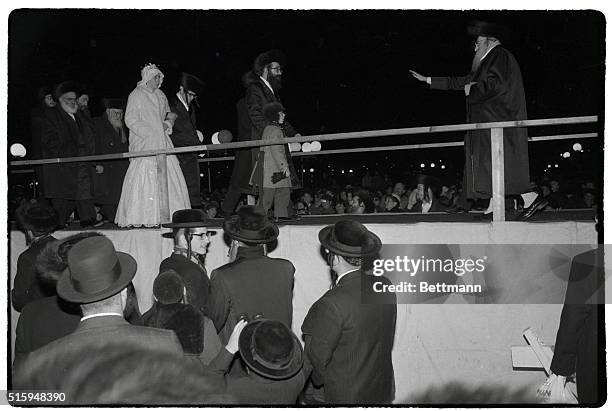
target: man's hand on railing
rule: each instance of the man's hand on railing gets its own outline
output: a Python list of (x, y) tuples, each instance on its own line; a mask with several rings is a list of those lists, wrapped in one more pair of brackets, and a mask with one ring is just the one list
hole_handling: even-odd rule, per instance
[(464, 91), (466, 96), (469, 96), (471, 87), (473, 85), (478, 83), (475, 82), (470, 82), (464, 86)]
[(164, 131), (166, 135), (171, 135), (173, 130), (172, 129), (172, 123), (169, 121), (167, 120), (163, 122), (164, 127)]

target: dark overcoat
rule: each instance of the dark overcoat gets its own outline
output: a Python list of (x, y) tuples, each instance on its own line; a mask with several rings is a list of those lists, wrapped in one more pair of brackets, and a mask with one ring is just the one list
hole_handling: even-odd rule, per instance
[(18, 367), (28, 353), (32, 352), (51, 342), (63, 337), (73, 332), (77, 327), (81, 318), (81, 311), (79, 305), (70, 303), (63, 300), (56, 296), (52, 296), (36, 300), (25, 305), (18, 320), (16, 330), (14, 367)]
[[(514, 56), (502, 46), (496, 46), (485, 56), (476, 72), (468, 76), (456, 77), (431, 77), (431, 88), (446, 90), (464, 90), (464, 86), (470, 82), (475, 82), (466, 98), (467, 116), (467, 123), (477, 123), (522, 120), (527, 120), (525, 95), (520, 68)], [(478, 199), (486, 199), (492, 197), (491, 168), (491, 152), (490, 129), (468, 131), (465, 137), (465, 155), (464, 188), (467, 198)], [(505, 195), (520, 194), (530, 191), (529, 180), (528, 137), (526, 128), (508, 128), (504, 131), (504, 155)]]
[[(202, 145), (198, 138), (195, 110), (191, 109), (188, 111), (176, 95), (169, 97), (170, 110), (178, 115), (175, 121), (170, 137), (175, 147), (184, 147)], [(186, 153), (177, 155), (188, 189), (191, 205), (196, 207), (200, 206), (202, 201), (200, 195), (200, 173), (197, 153)]]
[[(256, 76), (252, 76), (246, 91), (246, 101), (247, 111), (251, 124), (251, 140), (262, 140), (263, 132), (268, 123), (263, 114), (263, 108), (267, 103), (277, 102), (282, 103), (279, 95), (273, 93), (271, 89), (264, 83), (262, 79)], [(297, 133), (289, 121), (285, 120), (283, 127), (284, 133), (286, 137), (294, 137)], [(259, 147), (256, 147), (251, 150), (251, 165), (255, 165), (260, 151)], [(291, 175), (297, 176), (293, 163), (289, 161), (289, 169)], [(286, 156), (289, 159), (291, 155), (287, 146), (285, 146)], [(252, 167), (246, 180), (248, 185), (248, 183)]]
[(13, 308), (17, 311), (21, 311), (24, 306), (29, 302), (42, 298), (55, 295), (56, 294), (55, 285), (41, 281), (38, 276), (35, 265), (39, 256), (49, 243), (58, 240), (52, 236), (48, 236), (35, 241), (28, 248), (20, 254), (17, 261), (17, 269), (13, 283), (13, 288), (11, 292), (11, 300)]
[[(103, 173), (95, 173), (93, 179), (95, 201), (100, 204), (118, 204), (120, 200), (124, 177), (129, 166), (129, 159), (105, 161), (99, 163), (103, 168)], [(94, 128), (95, 148), (95, 155), (129, 152), (129, 143), (127, 139), (129, 132), (125, 127), (126, 142), (122, 142), (120, 133), (117, 132), (108, 120), (106, 113), (93, 119)]]
[(347, 274), (338, 280), (338, 284), (322, 296), (310, 309), (302, 326), (306, 342), (305, 352), (313, 367), (312, 380), (316, 386), (323, 384), (326, 402), (334, 404), (389, 404), (394, 399), (395, 385), (391, 351), (393, 346), (397, 308), (394, 295), (387, 305), (379, 302), (367, 304), (362, 303), (362, 276), (364, 281), (373, 281), (379, 277), (367, 276), (358, 270)]
[(171, 269), (177, 272), (182, 278), (187, 290), (187, 297), (188, 303), (201, 311), (204, 315), (208, 316), (207, 309), (207, 298), (209, 293), (210, 281), (206, 271), (202, 266), (188, 259), (184, 256), (174, 252), (172, 255), (161, 262), (159, 272), (162, 272)]
[[(90, 155), (94, 153), (94, 139), (91, 124), (79, 111), (75, 115), (75, 120), (71, 117), (59, 106), (45, 110), (45, 120), (41, 140), (42, 158), (52, 158)], [(91, 181), (94, 169), (92, 163), (75, 163), (51, 164), (43, 165), (43, 191), (46, 197), (72, 200), (94, 198), (91, 189)]]
[(260, 312), (266, 318), (280, 321), (291, 328), (293, 307), (292, 303), (295, 268), (291, 262), (285, 259), (271, 258), (264, 255), (263, 247), (239, 247), (236, 260), (214, 270), (211, 275), (211, 284), (208, 302), (210, 317), (213, 321), (223, 344), (227, 343), (240, 314), (247, 314), (251, 319)]
[(598, 344), (599, 333), (604, 331), (602, 318), (601, 327), (598, 318), (604, 307), (603, 289), (604, 281), (603, 248), (598, 249), (576, 255), (572, 261), (564, 305), (562, 310), (559, 327), (556, 338), (553, 358), (551, 364), (551, 371), (557, 375), (568, 376), (576, 372), (576, 378), (579, 404), (595, 405), (598, 401), (598, 397), (605, 398), (605, 392), (599, 392), (599, 384), (605, 372), (605, 350)]
[[(252, 148), (244, 148), (242, 149), (235, 149), (234, 154), (235, 158), (230, 183), (230, 187), (241, 193), (250, 194), (255, 194), (254, 188), (249, 185), (249, 181), (253, 167)], [(237, 131), (236, 142), (243, 142), (251, 140), (251, 123), (246, 102), (246, 97), (242, 97), (236, 104), (237, 120)]]

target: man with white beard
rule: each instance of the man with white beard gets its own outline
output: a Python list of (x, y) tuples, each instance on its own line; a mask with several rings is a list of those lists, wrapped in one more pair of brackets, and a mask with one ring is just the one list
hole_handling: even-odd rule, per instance
[[(478, 123), (521, 120), (527, 119), (525, 96), (520, 68), (514, 56), (501, 45), (500, 39), (506, 32), (500, 25), (479, 21), (473, 21), (468, 28), (469, 34), (475, 38), (475, 52), (470, 73), (460, 77), (428, 77), (410, 70), (413, 77), (420, 81), (428, 83), (432, 89), (447, 90), (463, 90), (467, 101), (467, 123)], [(530, 189), (529, 180), (528, 136), (526, 128), (505, 128), (504, 133), (504, 151), (505, 195), (521, 195), (524, 202), (524, 209), (517, 219), (526, 220), (547, 205), (547, 201)], [(489, 129), (467, 131), (465, 138), (465, 166), (463, 188), (466, 197), (475, 200), (492, 198), (491, 168), (491, 142)], [(490, 203), (485, 215), (493, 211)]]

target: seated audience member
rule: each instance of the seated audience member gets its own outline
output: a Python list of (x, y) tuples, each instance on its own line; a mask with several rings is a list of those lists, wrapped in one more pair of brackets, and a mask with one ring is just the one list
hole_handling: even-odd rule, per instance
[(340, 201), (335, 205), (336, 214), (344, 214), (346, 211), (346, 207), (344, 203), (345, 202)]
[(373, 208), (374, 206), (374, 211), (372, 212), (377, 213), (384, 212), (384, 204), (381, 200), (381, 199), (380, 195), (376, 194), (372, 197)]
[[(131, 325), (124, 319), (124, 311), (127, 301), (127, 288), (136, 273), (136, 261), (128, 254), (116, 251), (111, 241), (102, 235), (82, 239), (69, 250), (67, 260), (68, 266), (57, 283), (57, 293), (63, 300), (80, 305), (83, 316), (75, 331), (30, 353), (20, 366), (15, 369), (16, 375), (32, 369), (38, 362), (56, 359), (55, 375), (50, 380), (61, 380), (71, 373), (70, 367), (75, 364), (75, 354), (80, 348), (108, 342), (139, 345), (144, 349), (156, 349), (183, 355), (181, 346), (175, 334), (171, 331)], [(37, 387), (37, 389), (48, 389), (48, 387)], [(15, 386), (19, 390), (25, 387)], [(82, 362), (84, 357), (77, 357)]]
[(211, 201), (206, 204), (205, 209), (206, 214), (209, 219), (212, 219), (217, 217), (219, 207), (219, 203), (216, 201)]
[(336, 214), (335, 210), (333, 206), (333, 197), (326, 195), (322, 195), (319, 200), (317, 205), (317, 203), (311, 208), (310, 213), (312, 215), (319, 215)]
[(284, 324), (279, 321), (261, 318), (250, 321), (244, 328), (240, 334), (238, 343), (240, 355), (247, 369), (247, 375), (235, 375), (229, 374), (230, 365), (234, 355), (226, 350), (224, 362), (219, 361), (218, 365), (225, 364), (225, 393), (236, 400), (237, 404), (262, 405), (295, 405), (300, 394), (310, 373), (310, 369), (303, 366), (304, 359), (302, 346), (295, 334)]
[(437, 200), (434, 195), (432, 188), (433, 179), (429, 176), (419, 175), (416, 179), (416, 187), (410, 194), (407, 209), (412, 212), (422, 213), (426, 213), (430, 211), (437, 211), (438, 207)]
[(360, 190), (355, 193), (353, 193), (350, 204), (349, 211), (347, 211), (351, 214), (356, 214), (373, 213), (373, 205), (370, 199), (368, 192), (364, 190)]
[(385, 212), (390, 212), (394, 213), (398, 212), (402, 212), (404, 210), (401, 210), (399, 206), (400, 202), (400, 199), (397, 194), (393, 193), (394, 194), (387, 195), (385, 198)]
[(219, 352), (222, 346), (212, 321), (192, 305), (184, 303), (186, 288), (182, 278), (173, 270), (168, 270), (159, 274), (154, 281), (153, 288), (154, 303), (150, 310), (143, 315), (143, 322), (145, 326), (173, 330), (176, 334), (185, 353), (198, 355), (204, 364), (208, 364)]
[(404, 210), (409, 209), (409, 196), (408, 198), (406, 187), (405, 189), (405, 184), (401, 182), (398, 182), (394, 185), (393, 190), (390, 194), (396, 194), (400, 200), (399, 209)]
[(231, 240), (229, 255), (230, 262), (214, 270), (211, 275), (211, 283), (208, 301), (208, 310), (223, 343), (227, 342), (230, 333), (234, 328), (241, 314), (246, 314), (252, 317), (259, 312), (267, 318), (278, 320), (291, 327), (293, 307), (292, 303), (295, 268), (289, 260), (267, 257), (267, 244), (277, 240), (279, 233), (278, 227), (256, 206), (245, 206), (239, 210), (237, 214), (224, 222), (224, 232)]
[(172, 235), (174, 242), (174, 249), (172, 255), (161, 262), (159, 271), (173, 270), (181, 276), (187, 289), (186, 298), (184, 302), (192, 305), (206, 315), (206, 304), (210, 281), (204, 265), (204, 261), (210, 242), (209, 236), (215, 235), (217, 231), (209, 231), (207, 227), (212, 224), (205, 213), (198, 209), (184, 209), (173, 212), (171, 223), (162, 224), (162, 228), (173, 228)]
[(304, 191), (300, 198), (304, 203), (307, 209), (310, 209), (313, 203), (313, 198), (312, 194), (308, 191)]
[(21, 311), (26, 304), (31, 301), (56, 294), (54, 287), (40, 281), (35, 272), (36, 259), (49, 243), (57, 240), (52, 234), (59, 224), (59, 216), (53, 208), (40, 203), (32, 203), (26, 202), (16, 210), (16, 217), (19, 225), (25, 233), (27, 249), (19, 255), (17, 262), (17, 269), (11, 294), (12, 307), (17, 311)]
[(552, 209), (556, 209), (565, 208), (566, 203), (567, 199), (564, 192), (561, 188), (558, 179), (551, 179), (549, 183), (551, 191), (550, 195), (547, 198), (549, 204)]
[(294, 206), (295, 211), (297, 215), (305, 215), (309, 214), (308, 208), (305, 202), (301, 200), (297, 200)]
[[(222, 380), (217, 374), (203, 372), (201, 367), (188, 360), (180, 353), (161, 349), (147, 345), (146, 339), (139, 343), (105, 339), (73, 347), (70, 357), (40, 356), (30, 362), (28, 368), (23, 371), (15, 382), (15, 386), (31, 389), (45, 389), (64, 394), (65, 401), (61, 402), (39, 404), (44, 406), (55, 405), (190, 405), (227, 404), (236, 403), (232, 399), (222, 393)], [(58, 367), (66, 367), (61, 378), (57, 378)]]

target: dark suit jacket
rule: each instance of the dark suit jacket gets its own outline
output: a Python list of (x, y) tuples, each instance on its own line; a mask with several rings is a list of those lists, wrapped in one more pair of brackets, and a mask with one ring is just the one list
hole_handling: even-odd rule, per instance
[[(94, 154), (94, 139), (90, 121), (86, 117), (78, 111), (73, 119), (59, 106), (45, 111), (45, 120), (41, 140), (41, 149), (43, 158), (67, 157)], [(80, 163), (64, 163), (62, 164), (51, 164), (43, 165), (43, 189), (46, 197), (52, 198), (77, 199), (77, 189), (79, 182), (78, 171)], [(94, 167), (90, 165), (87, 169), (91, 174)]]
[(171, 256), (163, 260), (160, 265), (160, 272), (170, 269), (174, 270), (182, 277), (187, 289), (187, 297), (189, 304), (199, 309), (204, 315), (208, 316), (207, 309), (207, 298), (209, 293), (210, 281), (206, 271), (202, 266), (189, 260), (181, 254), (173, 253)]
[[(142, 347), (146, 349), (166, 351), (183, 355), (182, 347), (173, 331), (131, 325), (120, 316), (101, 316), (82, 321), (74, 332), (60, 339), (54, 341), (29, 354), (21, 366), (15, 370), (17, 377), (17, 389), (22, 384), (26, 384), (19, 376), (21, 371), (30, 369), (33, 364), (50, 359), (54, 359), (57, 366), (55, 370), (55, 381), (61, 380), (70, 370), (69, 365), (73, 362), (72, 353), (78, 350), (94, 347), (103, 347), (105, 343), (111, 342)], [(34, 389), (43, 389), (46, 387), (22, 387)]]
[(20, 362), (24, 359), (27, 354), (40, 348), (51, 342), (63, 337), (73, 332), (77, 327), (81, 318), (81, 311), (78, 305), (66, 302), (57, 296), (52, 296), (33, 301), (25, 305), (19, 317), (16, 329), (14, 367), (18, 367)]
[(33, 243), (23, 252), (19, 255), (17, 263), (17, 271), (15, 275), (13, 289), (11, 293), (11, 297), (13, 308), (17, 311), (21, 311), (26, 304), (31, 301), (56, 294), (55, 285), (48, 285), (40, 281), (37, 277), (35, 267), (36, 259), (49, 242), (58, 240), (52, 236), (48, 236)]
[(235, 375), (229, 374), (230, 365), (234, 357), (226, 349), (222, 349), (220, 354), (210, 365), (211, 371), (216, 372), (224, 376), (225, 389), (224, 393), (235, 399), (237, 404), (246, 405), (295, 405), (298, 397), (304, 386), (307, 376), (307, 370), (304, 368), (292, 377), (282, 380), (273, 380), (262, 377), (251, 371), (248, 375)]
[[(234, 150), (235, 159), (232, 173), (230, 181), (230, 187), (242, 193), (250, 194), (254, 194), (254, 190), (249, 184), (251, 173), (253, 169), (253, 160), (251, 152), (254, 151), (250, 148), (243, 148)], [(237, 128), (238, 132), (235, 141), (238, 142), (250, 141), (252, 124), (249, 115), (245, 96), (236, 103), (237, 121)]]
[(278, 320), (291, 328), (293, 307), (292, 303), (294, 275), (295, 269), (292, 263), (284, 259), (272, 258), (265, 256), (262, 247), (254, 247), (250, 248), (240, 247), (236, 260), (214, 270), (211, 275), (211, 284), (208, 302), (209, 316), (213, 321), (223, 344), (226, 344), (240, 314), (247, 313), (251, 319), (259, 312), (266, 318)]
[(347, 274), (339, 280), (337, 286), (325, 293), (310, 309), (301, 328), (306, 338), (305, 352), (313, 367), (312, 379), (315, 385), (324, 385), (325, 401), (336, 404), (381, 404), (390, 403), (394, 398), (394, 374), (391, 353), (395, 332), (396, 312), (397, 308), (395, 304), (362, 304), (362, 275), (364, 281), (375, 281), (378, 277), (366, 276), (359, 270)]
[(551, 364), (551, 371), (557, 375), (568, 376), (576, 372), (578, 399), (581, 404), (596, 404), (598, 399), (598, 385), (602, 381), (604, 371), (602, 366), (605, 362), (605, 355), (604, 348), (598, 344), (599, 332), (598, 310), (603, 310), (604, 297), (603, 292), (604, 277), (603, 250), (601, 246), (600, 249), (592, 250), (575, 256), (572, 261), (564, 305), (557, 334), (553, 358)]
[[(176, 95), (172, 95), (169, 99), (170, 110), (178, 115), (175, 121), (170, 137), (175, 147), (181, 147), (194, 146), (202, 144), (199, 140), (197, 134), (197, 127), (195, 110), (188, 111)], [(201, 204), (200, 193), (200, 181), (198, 159), (198, 153), (187, 153), (177, 155), (182, 170), (184, 175), (189, 193), (191, 204), (198, 207)]]
[[(123, 160), (102, 161), (97, 164), (104, 166), (103, 173), (93, 175), (94, 193), (94, 197), (97, 202), (101, 204), (118, 204), (121, 196), (123, 181), (129, 165), (129, 160), (125, 159)], [(121, 136), (114, 128), (109, 121), (106, 112), (100, 116), (93, 119), (95, 147), (95, 154), (109, 154), (120, 153), (129, 151), (129, 145), (127, 139), (129, 132), (126, 127), (124, 130), (126, 138), (126, 142), (122, 142)]]

